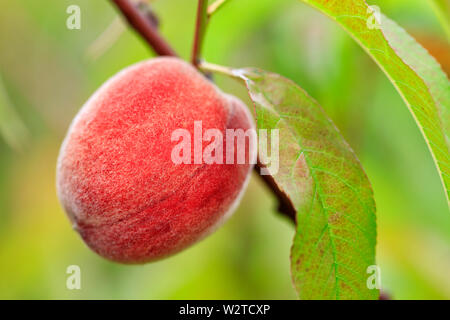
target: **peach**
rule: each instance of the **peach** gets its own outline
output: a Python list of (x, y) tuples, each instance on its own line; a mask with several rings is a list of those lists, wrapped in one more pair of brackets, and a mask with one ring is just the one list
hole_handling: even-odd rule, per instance
[[(183, 129), (194, 136), (194, 123), (202, 122), (202, 134), (209, 128), (218, 129), (223, 135), (226, 145), (236, 145), (237, 141), (224, 133), (231, 129), (249, 130), (254, 128), (252, 117), (247, 108), (240, 100), (222, 92), (189, 64), (177, 58), (155, 58), (126, 68), (107, 81), (85, 104), (72, 123), (60, 151), (57, 167), (57, 184), (58, 196), (73, 226), (90, 248), (105, 258), (122, 263), (142, 263), (156, 260), (175, 253), (193, 244), (213, 231), (232, 213), (245, 189), (251, 171), (253, 148), (247, 136), (244, 150), (235, 147), (236, 153), (246, 152), (246, 163), (222, 161), (224, 163), (174, 163), (172, 152), (179, 141), (173, 141), (173, 131)], [(190, 157), (196, 156), (193, 144)], [(203, 143), (199, 149), (203, 151), (208, 147)]]

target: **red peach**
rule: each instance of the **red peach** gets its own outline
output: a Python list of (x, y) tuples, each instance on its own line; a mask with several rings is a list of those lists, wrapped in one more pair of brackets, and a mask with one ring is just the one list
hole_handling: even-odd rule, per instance
[[(203, 131), (212, 128), (219, 129), (226, 139), (226, 129), (254, 129), (252, 118), (245, 105), (238, 99), (222, 92), (189, 64), (176, 58), (155, 58), (129, 67), (112, 77), (88, 100), (74, 120), (61, 147), (57, 168), (57, 184), (58, 196), (74, 227), (89, 247), (105, 258), (122, 263), (142, 263), (156, 260), (175, 253), (189, 246), (210, 233), (227, 218), (232, 212), (244, 190), (250, 174), (252, 159), (247, 155), (245, 164), (204, 164), (176, 164), (171, 157), (172, 151), (177, 142), (172, 141), (172, 133), (177, 129), (185, 129), (194, 137), (194, 121), (201, 121)], [(237, 151), (255, 154), (246, 143), (246, 149)]]

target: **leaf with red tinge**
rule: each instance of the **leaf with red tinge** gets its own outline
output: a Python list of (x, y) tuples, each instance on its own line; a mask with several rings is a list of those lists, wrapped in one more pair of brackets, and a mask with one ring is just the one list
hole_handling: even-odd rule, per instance
[[(267, 150), (277, 150), (277, 142), (279, 147), (279, 161), (271, 154), (271, 163), (265, 163), (265, 148), (259, 148), (259, 158), (279, 189), (284, 193), (291, 202), (296, 211), (297, 230), (291, 252), (291, 269), (294, 284), (301, 299), (379, 299), (379, 290), (367, 288), (367, 268), (375, 263), (376, 229), (375, 204), (370, 183), (353, 151), (320, 106), (302, 89), (291, 81), (276, 74), (254, 69), (221, 70), (210, 68), (210, 71), (223, 71), (227, 74), (245, 81), (251, 100), (254, 102), (258, 129), (267, 129)], [(273, 129), (278, 131), (278, 139), (272, 133)]]
[(279, 171), (271, 173), (278, 186), (287, 194), (297, 211), (297, 229), (291, 253), (291, 267), (294, 284), (301, 299), (378, 299), (379, 291), (367, 288), (367, 267), (375, 264), (376, 226), (375, 213), (375, 205), (370, 184), (357, 158), (342, 136), (320, 106), (304, 91), (293, 82), (275, 74), (246, 69), (238, 73), (245, 81), (251, 98), (255, 105), (258, 129), (279, 129)]
[(450, 84), (448, 78), (434, 59), (419, 44), (394, 22), (381, 15), (379, 25), (374, 23), (375, 13), (364, 0), (342, 0), (338, 1), (320, 0), (301, 0), (316, 8), (334, 20), (346, 30), (363, 49), (367, 52), (386, 74), (406, 103), (425, 139), (431, 152), (445, 190), (445, 195), (450, 206)]

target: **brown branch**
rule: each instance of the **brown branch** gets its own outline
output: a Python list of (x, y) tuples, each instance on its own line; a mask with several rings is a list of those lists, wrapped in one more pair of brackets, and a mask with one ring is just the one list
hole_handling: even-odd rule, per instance
[(137, 7), (133, 3), (128, 0), (110, 0), (115, 4), (125, 17), (131, 26), (142, 36), (158, 55), (167, 56), (178, 56), (175, 52), (165, 40), (161, 37), (156, 28), (155, 24), (151, 22), (145, 15), (141, 13)]
[(153, 25), (155, 29), (158, 29), (159, 25), (159, 19), (151, 8), (149, 2), (148, 4), (148, 0), (138, 0), (137, 5), (138, 9), (143, 13), (143, 15), (147, 17), (149, 21)]
[[(143, 37), (150, 46), (158, 55), (177, 56), (176, 53), (159, 33), (156, 24), (139, 11), (138, 7), (132, 4), (130, 0), (111, 0), (118, 8), (126, 18), (131, 26)], [(295, 223), (296, 212), (291, 202), (285, 193), (280, 190), (271, 176), (265, 175), (260, 175), (261, 164), (256, 164), (255, 170), (265, 183), (272, 191), (279, 201), (278, 211)], [(206, 27), (205, 21), (197, 21), (198, 37), (197, 35), (194, 41), (193, 57), (198, 65), (201, 45)], [(205, 16), (207, 1), (199, 0), (199, 13), (200, 13)], [(205, 19), (204, 16), (200, 19)]]
[(200, 60), (201, 51), (206, 30), (206, 27), (208, 23), (208, 16), (207, 12), (208, 6), (208, 0), (198, 0), (197, 16), (196, 21), (196, 27), (194, 37), (194, 41), (192, 53), (192, 57), (191, 61), (194, 66), (198, 67)]
[(278, 212), (283, 215), (284, 215), (289, 219), (296, 225), (296, 211), (291, 201), (287, 195), (280, 189), (271, 175), (261, 175), (261, 167), (265, 167), (258, 161), (254, 168), (255, 171), (259, 176), (265, 184), (273, 193), (277, 197), (278, 201)]

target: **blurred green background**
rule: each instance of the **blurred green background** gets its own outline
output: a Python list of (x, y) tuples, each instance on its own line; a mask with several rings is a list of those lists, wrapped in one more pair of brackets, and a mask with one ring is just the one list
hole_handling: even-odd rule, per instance
[[(226, 225), (202, 242), (183, 252), (166, 260), (141, 266), (124, 266), (106, 261), (91, 252), (72, 229), (57, 199), (55, 189), (55, 169), (58, 150), (71, 120), (85, 101), (104, 81), (124, 67), (154, 55), (145, 43), (119, 19), (117, 13), (108, 0), (17, 0), (1, 2), (0, 18), (0, 299), (57, 299), (295, 299), (296, 295), (290, 281), (289, 252), (294, 230), (292, 224), (277, 213), (275, 199), (255, 175), (239, 209)], [(255, 66), (279, 73), (297, 82), (319, 101), (343, 133), (360, 158), (373, 185), (378, 211), (378, 237), (377, 260), (381, 270), (383, 290), (395, 299), (450, 299), (450, 215), (438, 176), (424, 140), (402, 100), (388, 80), (362, 50), (333, 22), (299, 1), (291, 0), (233, 0), (211, 22), (204, 49), (206, 59), (211, 62), (238, 67)], [(428, 0), (370, 1), (424, 43), (449, 70), (450, 54), (444, 33)], [(161, 31), (185, 59), (189, 57), (196, 9), (196, 0), (159, 0), (153, 2), (161, 23)], [(81, 266), (81, 290), (66, 290), (66, 268), (73, 264)], [(67, 8), (71, 3), (81, 7), (81, 30), (66, 29)], [(239, 83), (220, 77), (215, 78), (219, 86), (246, 99), (246, 93)]]

